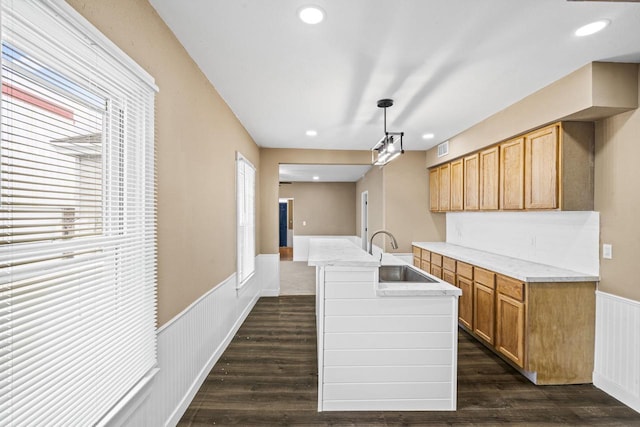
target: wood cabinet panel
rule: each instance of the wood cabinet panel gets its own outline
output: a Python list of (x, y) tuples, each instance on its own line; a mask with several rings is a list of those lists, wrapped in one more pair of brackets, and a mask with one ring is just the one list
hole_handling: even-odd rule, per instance
[(434, 168), (429, 171), (429, 181), (430, 203), (430, 211), (439, 211), (439, 173), (438, 168)]
[(479, 152), (479, 167), (480, 171), (479, 188), (479, 208), (482, 210), (497, 210), (499, 206), (499, 151), (497, 146), (486, 150)]
[(424, 271), (430, 273), (431, 271), (431, 265), (429, 261), (423, 259), (422, 261), (421, 259), (421, 263), (419, 267), (420, 268)]
[(450, 174), (450, 210), (455, 211), (459, 211), (463, 210), (464, 204), (464, 176), (463, 159), (450, 162), (451, 167)]
[(413, 265), (416, 267), (421, 268), (422, 262), (421, 258), (413, 256)]
[(479, 210), (479, 170), (480, 172), (479, 163), (479, 153), (463, 158), (464, 162), (464, 210)]
[(524, 301), (525, 293), (525, 287), (524, 283), (518, 280), (501, 275), (497, 275), (496, 280), (496, 287), (498, 293), (507, 295), (519, 301)]
[(494, 328), (495, 306), (495, 290), (474, 281), (474, 299), (473, 310), (474, 314), (473, 325), (473, 330), (476, 335), (486, 341), (490, 344), (494, 344)]
[(495, 273), (478, 267), (474, 267), (474, 281), (480, 283), (489, 288), (494, 289), (495, 287)]
[(445, 256), (445, 257), (442, 258), (442, 265), (443, 269), (447, 270), (454, 273), (456, 272), (456, 260)]
[(554, 209), (558, 207), (558, 151), (559, 147), (558, 126), (554, 125), (525, 135), (525, 196), (524, 205), (526, 209)]
[(524, 138), (520, 138), (500, 144), (500, 208), (508, 210), (521, 209), (524, 207)]
[(462, 294), (459, 298), (459, 322), (464, 326), (470, 330), (473, 330), (473, 281), (459, 275), (457, 277), (457, 286), (462, 290)]
[(421, 251), (421, 259), (425, 261), (430, 262), (431, 260), (431, 252), (427, 250), (423, 249)]
[(432, 265), (434, 265), (440, 267), (442, 266), (442, 256), (439, 254), (435, 253), (431, 253), (431, 261)]
[(450, 210), (451, 192), (450, 186), (451, 182), (451, 163), (447, 163), (438, 167), (439, 179), (439, 186), (438, 209), (440, 211), (446, 211)]
[(457, 266), (457, 273), (458, 275), (471, 280), (473, 279), (473, 265), (469, 264), (459, 261), (456, 262)]
[(412, 246), (412, 252), (414, 257), (422, 258), (421, 257), (422, 249), (416, 246)]
[(442, 272), (442, 280), (454, 286), (456, 286), (456, 276), (453, 272), (443, 269)]
[(525, 304), (506, 295), (498, 293), (497, 297), (496, 326), (496, 349), (519, 366), (524, 368), (524, 356), (525, 352), (524, 348), (525, 320), (524, 312), (525, 308)]
[(436, 277), (442, 279), (442, 269), (440, 266), (434, 265), (432, 262), (431, 266), (431, 270), (430, 273)]

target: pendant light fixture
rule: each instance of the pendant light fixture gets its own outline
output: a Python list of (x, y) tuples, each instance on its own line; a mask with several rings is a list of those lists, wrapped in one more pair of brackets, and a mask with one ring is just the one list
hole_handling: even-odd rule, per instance
[(382, 99), (377, 102), (377, 106), (384, 109), (384, 135), (374, 146), (371, 150), (372, 154), (372, 164), (375, 165), (383, 166), (398, 157), (399, 155), (404, 153), (403, 144), (403, 138), (404, 132), (388, 132), (386, 124), (386, 108), (393, 106), (393, 99)]

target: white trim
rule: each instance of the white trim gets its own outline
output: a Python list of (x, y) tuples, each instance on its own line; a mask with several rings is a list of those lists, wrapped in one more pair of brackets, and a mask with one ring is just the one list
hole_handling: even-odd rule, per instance
[(640, 411), (640, 302), (618, 296), (604, 292), (596, 291), (596, 322), (595, 351), (593, 379), (594, 385), (638, 412)]
[(137, 427), (141, 425), (158, 426), (172, 426), (177, 424), (210, 371), (221, 356), (251, 310), (260, 297), (266, 294), (274, 294), (279, 286), (279, 254), (261, 254), (256, 257), (256, 272), (253, 277), (240, 291), (236, 290), (236, 273), (232, 274), (187, 307), (157, 330), (158, 344), (158, 363), (159, 371), (148, 387), (137, 395), (110, 421), (108, 425)]
[(142, 81), (156, 92), (160, 91), (153, 77), (145, 70), (125, 53), (114, 43), (103, 34), (78, 12), (63, 0), (45, 0), (49, 5), (48, 7), (52, 10), (64, 20), (72, 27), (82, 34), (94, 44), (99, 47), (115, 61), (139, 77)]

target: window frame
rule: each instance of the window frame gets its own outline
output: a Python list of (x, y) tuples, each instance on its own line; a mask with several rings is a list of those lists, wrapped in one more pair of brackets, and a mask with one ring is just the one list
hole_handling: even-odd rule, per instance
[[(236, 152), (236, 246), (237, 270), (236, 289), (239, 290), (247, 284), (255, 274), (256, 268), (255, 263), (256, 231), (256, 167), (244, 156), (240, 152)], [(246, 225), (243, 220), (249, 216), (251, 223)], [(246, 167), (251, 172), (248, 177), (244, 170)], [(245, 247), (246, 238), (249, 238), (249, 247)], [(248, 186), (252, 187), (252, 192), (246, 192)], [(245, 271), (246, 266), (250, 266), (249, 271)], [(245, 208), (249, 205), (250, 212)], [(250, 195), (253, 199), (249, 200)], [(250, 234), (246, 234), (248, 230)]]

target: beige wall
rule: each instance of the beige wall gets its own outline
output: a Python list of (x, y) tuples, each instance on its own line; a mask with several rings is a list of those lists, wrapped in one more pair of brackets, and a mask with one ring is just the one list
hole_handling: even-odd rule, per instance
[[(640, 249), (640, 221), (637, 216), (640, 211), (640, 169), (638, 161), (640, 157), (640, 109), (630, 112), (621, 114), (596, 122), (595, 191), (595, 209), (601, 213), (601, 243), (612, 244), (613, 259), (601, 259), (600, 267), (601, 281), (599, 287), (602, 291), (635, 300), (640, 302), (640, 284), (636, 274)], [(640, 83), (640, 72), (637, 79)]]
[[(368, 216), (368, 238), (370, 238), (371, 234), (378, 230), (384, 229), (384, 209), (383, 204), (384, 200), (383, 193), (383, 168), (374, 165), (356, 184), (355, 206), (356, 208), (356, 235), (362, 237), (361, 228), (361, 194), (367, 190), (368, 206), (367, 212)], [(375, 244), (381, 247), (382, 238), (377, 236)]]
[(361, 195), (362, 191), (368, 191), (369, 203), (369, 236), (377, 230), (384, 229), (392, 233), (396, 239), (399, 246), (397, 250), (392, 249), (388, 238), (380, 236), (375, 237), (374, 243), (381, 247), (383, 240), (385, 252), (394, 252), (407, 253), (411, 252), (411, 242), (418, 241), (445, 241), (445, 214), (432, 214), (429, 210), (428, 205), (429, 195), (428, 172), (425, 166), (425, 151), (408, 151), (384, 167), (373, 167), (356, 185), (356, 225), (357, 235), (361, 235), (360, 223), (361, 213)]
[(638, 64), (610, 63), (590, 63), (572, 73), (484, 120), (450, 139), (448, 155), (438, 158), (436, 146), (427, 152), (426, 163), (428, 167), (449, 161), (468, 153), (559, 120), (593, 120), (638, 107), (637, 84), (636, 76), (638, 71)]
[(267, 254), (274, 254), (279, 253), (278, 247), (279, 243), (278, 236), (279, 163), (296, 164), (371, 164), (371, 151), (325, 150), (299, 149), (284, 149), (260, 148), (260, 184), (259, 188), (260, 198), (260, 213), (261, 217), (260, 226), (260, 253)]
[(259, 168), (259, 149), (232, 112), (158, 15), (147, 0), (67, 0), (73, 7), (155, 78), (160, 90), (156, 97), (155, 123), (158, 185), (158, 322), (161, 326), (205, 293), (236, 271), (235, 250), (235, 151), (239, 150)]
[(279, 198), (294, 198), (294, 226), (293, 231), (295, 235), (355, 235), (355, 207), (353, 203), (355, 196), (356, 186), (354, 182), (299, 182), (280, 186)]
[(422, 151), (409, 151), (404, 154), (384, 167), (384, 187), (385, 227), (395, 236), (399, 246), (397, 250), (393, 251), (388, 242), (386, 250), (396, 252), (406, 253), (411, 252), (411, 242), (418, 241), (444, 241), (446, 237), (445, 222), (445, 213), (430, 213), (429, 208), (429, 194), (428, 171), (425, 166), (425, 159), (426, 153)]

